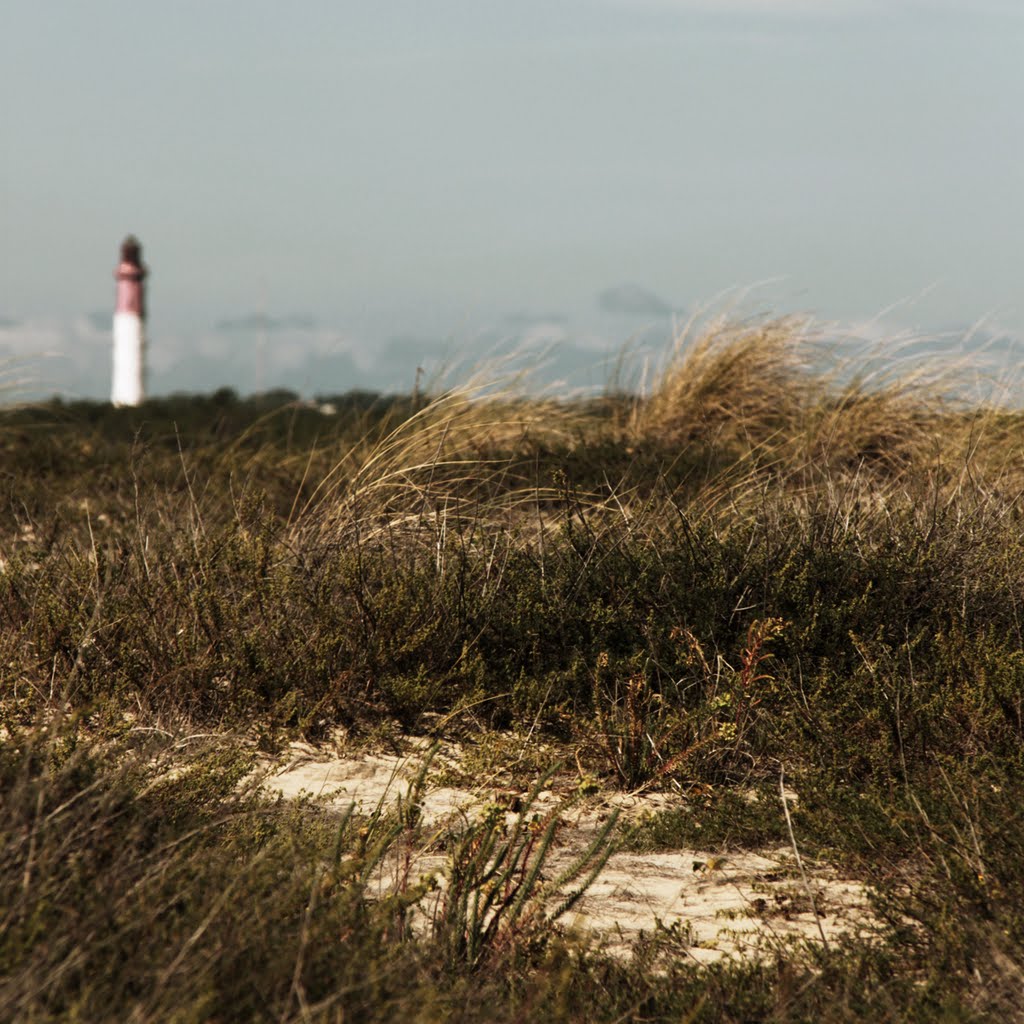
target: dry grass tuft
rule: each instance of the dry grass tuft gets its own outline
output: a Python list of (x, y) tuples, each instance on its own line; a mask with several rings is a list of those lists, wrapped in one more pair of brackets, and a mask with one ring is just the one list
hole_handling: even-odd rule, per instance
[(691, 320), (678, 334), (649, 396), (637, 400), (629, 427), (634, 438), (665, 444), (684, 444), (695, 441), (720, 444), (739, 442), (752, 446), (764, 444), (796, 426), (808, 398), (807, 354), (812, 331), (809, 321), (792, 316), (760, 321), (736, 321), (723, 314), (704, 324)]
[(522, 510), (551, 495), (525, 478), (522, 468), (538, 449), (571, 446), (584, 428), (586, 417), (575, 405), (525, 395), (513, 384), (503, 389), (479, 376), (473, 382), (438, 395), (381, 437), (365, 437), (354, 443), (328, 471), (294, 520), (297, 528), (308, 536), (310, 529), (318, 539), (334, 542), (417, 536), (431, 538), (431, 544), (468, 526), (475, 532), (492, 524), (508, 528), (509, 522), (522, 518)]

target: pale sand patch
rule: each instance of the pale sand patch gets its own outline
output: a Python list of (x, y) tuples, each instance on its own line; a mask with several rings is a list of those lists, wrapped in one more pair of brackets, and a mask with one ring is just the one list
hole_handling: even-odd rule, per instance
[[(263, 788), (288, 798), (296, 798), (304, 794), (339, 807), (354, 803), (358, 812), (370, 813), (379, 805), (388, 806), (399, 797), (406, 798), (421, 764), (420, 758), (378, 753), (360, 753), (349, 756), (328, 756), (306, 744), (291, 744), (285, 759), (277, 764), (265, 761), (263, 768), (267, 772)], [(448, 819), (485, 807), (487, 799), (468, 790), (443, 787), (428, 787), (421, 800), (421, 821), (427, 826), (444, 824)]]
[[(600, 934), (610, 951), (626, 955), (641, 932), (651, 933), (658, 923), (682, 936), (687, 955), (704, 963), (728, 955), (765, 952), (796, 939), (820, 943), (820, 932), (789, 850), (734, 853), (716, 870), (694, 872), (694, 863), (707, 863), (713, 855), (703, 851), (613, 855), (580, 904), (574, 926)], [(841, 879), (820, 866), (811, 873), (810, 884), (822, 929), (829, 941), (851, 931), (865, 930), (871, 924), (864, 887), (856, 881)]]
[[(829, 941), (849, 932), (868, 933), (873, 924), (863, 883), (840, 877), (826, 865), (805, 862), (815, 911), (801, 880), (790, 848), (730, 853), (719, 864), (713, 851), (687, 850), (646, 854), (614, 853), (584, 898), (560, 924), (582, 934), (592, 934), (613, 954), (627, 956), (639, 935), (669, 928), (673, 943), (696, 961), (709, 962), (729, 955), (760, 955), (793, 940), (820, 944), (822, 930)], [(361, 813), (370, 813), (379, 805), (388, 806), (400, 795), (405, 797), (420, 766), (425, 745), (419, 742), (410, 758), (378, 752), (329, 757), (307, 744), (293, 744), (285, 758), (265, 765), (264, 788), (292, 799), (304, 793), (339, 809), (353, 802)], [(544, 874), (551, 877), (585, 849), (614, 806), (628, 819), (677, 806), (681, 798), (673, 793), (607, 794), (577, 800), (560, 812), (564, 823)], [(491, 789), (431, 788), (428, 783), (421, 802), (421, 824), (442, 831), (475, 820), (486, 807), (511, 798), (507, 820), (515, 820), (515, 794)], [(413, 858), (413, 878), (440, 871), (445, 859), (423, 852)], [(541, 793), (532, 809), (543, 814), (565, 802), (551, 790)], [(449, 762), (458, 759), (458, 748), (450, 745), (438, 757)], [(386, 890), (388, 870), (383, 871), (378, 883)]]

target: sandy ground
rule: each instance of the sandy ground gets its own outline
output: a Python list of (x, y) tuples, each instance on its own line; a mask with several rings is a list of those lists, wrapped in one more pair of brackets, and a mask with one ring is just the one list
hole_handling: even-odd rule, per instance
[[(804, 861), (806, 886), (789, 847), (717, 855), (716, 851), (691, 849), (647, 854), (615, 853), (579, 904), (560, 923), (597, 939), (611, 952), (627, 956), (641, 933), (656, 934), (695, 960), (709, 962), (725, 956), (761, 954), (793, 941), (821, 942), (851, 931), (867, 932), (872, 925), (863, 884), (840, 876), (826, 865)], [(294, 744), (283, 758), (265, 763), (265, 788), (291, 799), (304, 793), (340, 810), (353, 802), (365, 814), (406, 794), (423, 754), (402, 757), (377, 752), (330, 756), (304, 744)], [(679, 796), (662, 793), (600, 794), (576, 801), (561, 812), (564, 824), (545, 870), (550, 875), (584, 850), (615, 806), (624, 820), (678, 805)], [(429, 783), (421, 804), (423, 826), (441, 831), (463, 826), (496, 802), (509, 805), (508, 819), (513, 820), (517, 793), (507, 790), (432, 787)], [(532, 809), (543, 813), (565, 804), (563, 798), (551, 789), (541, 793)], [(440, 870), (444, 858), (423, 854), (413, 868), (420, 875)], [(459, 757), (455, 747), (445, 749), (445, 760)]]

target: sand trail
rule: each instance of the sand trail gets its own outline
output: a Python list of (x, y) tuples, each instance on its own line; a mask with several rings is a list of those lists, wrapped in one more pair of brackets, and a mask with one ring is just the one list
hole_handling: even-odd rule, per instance
[[(596, 939), (613, 954), (628, 955), (641, 934), (657, 936), (696, 961), (707, 962), (734, 955), (764, 955), (791, 941), (818, 943), (852, 932), (866, 933), (873, 927), (865, 885), (855, 879), (843, 878), (827, 865), (804, 862), (808, 885), (804, 886), (791, 847), (720, 853), (708, 850), (686, 849), (654, 853), (615, 852), (578, 905), (561, 922), (563, 926)], [(406, 796), (425, 754), (426, 745), (415, 741), (412, 755), (360, 752), (327, 755), (305, 744), (293, 744), (282, 759), (265, 763), (265, 788), (291, 799), (305, 794), (340, 809), (354, 802), (359, 812), (369, 814), (379, 805), (386, 807), (400, 795)], [(541, 792), (531, 809), (541, 814), (558, 809), (563, 821), (544, 872), (553, 876), (587, 847), (615, 807), (625, 820), (677, 806), (681, 798), (673, 793), (595, 794), (569, 803), (553, 789)], [(524, 794), (510, 788), (430, 786), (429, 777), (421, 801), (421, 825), (437, 833), (466, 826), (497, 802), (511, 823)], [(413, 870), (418, 876), (441, 871), (445, 859), (427, 849), (416, 856)], [(458, 760), (458, 747), (448, 745), (443, 756), (446, 761)], [(386, 889), (389, 875), (385, 868), (378, 883)]]

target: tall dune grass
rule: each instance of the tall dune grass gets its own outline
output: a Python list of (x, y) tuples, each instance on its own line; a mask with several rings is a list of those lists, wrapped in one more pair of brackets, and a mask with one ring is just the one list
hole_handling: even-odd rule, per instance
[(364, 541), (421, 531), (459, 530), (498, 522), (507, 524), (510, 513), (526, 504), (544, 500), (546, 490), (529, 478), (527, 468), (536, 449), (558, 449), (575, 443), (585, 419), (572, 404), (526, 397), (518, 391), (497, 389), (491, 381), (476, 381), (432, 397), (383, 436), (358, 438), (330, 468), (298, 511), (297, 524), (313, 524), (321, 537), (332, 537), (343, 544), (357, 537)]

